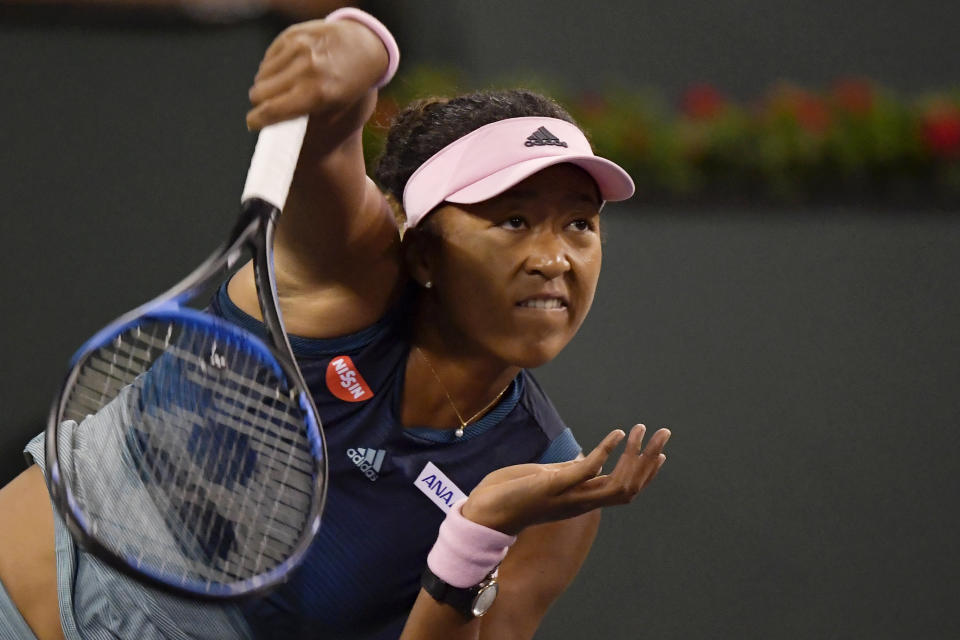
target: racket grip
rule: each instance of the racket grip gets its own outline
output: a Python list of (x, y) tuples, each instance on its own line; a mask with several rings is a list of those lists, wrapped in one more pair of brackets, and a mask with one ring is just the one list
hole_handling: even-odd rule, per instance
[(307, 126), (308, 116), (302, 116), (297, 118), (267, 126), (260, 132), (251, 162), (243, 192), (241, 202), (245, 202), (251, 198), (259, 198), (268, 202), (281, 211), (284, 207), (296, 167)]

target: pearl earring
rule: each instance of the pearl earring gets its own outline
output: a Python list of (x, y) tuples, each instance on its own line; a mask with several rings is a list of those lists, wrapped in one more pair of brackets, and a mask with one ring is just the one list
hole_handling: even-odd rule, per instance
[(433, 284), (431, 280), (430, 282), (429, 280), (425, 282), (424, 287), (428, 289), (432, 288)]

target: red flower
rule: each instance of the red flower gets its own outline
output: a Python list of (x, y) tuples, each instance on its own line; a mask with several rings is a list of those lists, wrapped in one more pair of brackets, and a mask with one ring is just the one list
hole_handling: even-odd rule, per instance
[(862, 116), (866, 114), (872, 109), (875, 99), (875, 88), (868, 80), (857, 78), (839, 79), (832, 87), (832, 99), (839, 109), (851, 115)]
[(769, 103), (772, 114), (786, 115), (794, 119), (802, 128), (811, 133), (820, 134), (824, 133), (831, 124), (831, 114), (825, 100), (820, 96), (799, 87), (788, 84), (782, 84), (775, 89)]
[(815, 133), (822, 133), (829, 127), (831, 119), (829, 110), (823, 100), (818, 96), (811, 94), (807, 94), (797, 103), (795, 113), (798, 121), (803, 128)]
[(960, 108), (953, 104), (942, 102), (934, 105), (924, 114), (921, 124), (922, 138), (928, 149), (936, 156), (947, 158), (960, 158)]
[(714, 118), (726, 108), (726, 100), (716, 88), (708, 84), (697, 84), (691, 86), (684, 92), (681, 103), (683, 113), (688, 117), (694, 120), (709, 120)]

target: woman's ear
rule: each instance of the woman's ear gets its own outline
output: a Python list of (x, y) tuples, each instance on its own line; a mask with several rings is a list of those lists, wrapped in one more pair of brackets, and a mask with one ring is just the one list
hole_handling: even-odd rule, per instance
[(434, 278), (435, 260), (434, 253), (437, 239), (431, 231), (421, 226), (406, 231), (403, 237), (402, 244), (403, 257), (407, 271), (410, 275), (421, 287), (429, 288), (433, 286)]

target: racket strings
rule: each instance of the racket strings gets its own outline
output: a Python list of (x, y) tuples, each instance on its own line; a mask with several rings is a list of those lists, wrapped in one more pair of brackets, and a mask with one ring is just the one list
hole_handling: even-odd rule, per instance
[(272, 362), (265, 364), (262, 349), (252, 348), (237, 333), (219, 332), (212, 327), (150, 321), (127, 330), (91, 354), (81, 364), (62, 410), (63, 419), (78, 424), (71, 443), (73, 462), (67, 481), (98, 539), (141, 568), (188, 582), (225, 583), (260, 575), (287, 559), (302, 537), (317, 489), (315, 465), (299, 397), (277, 374)]

